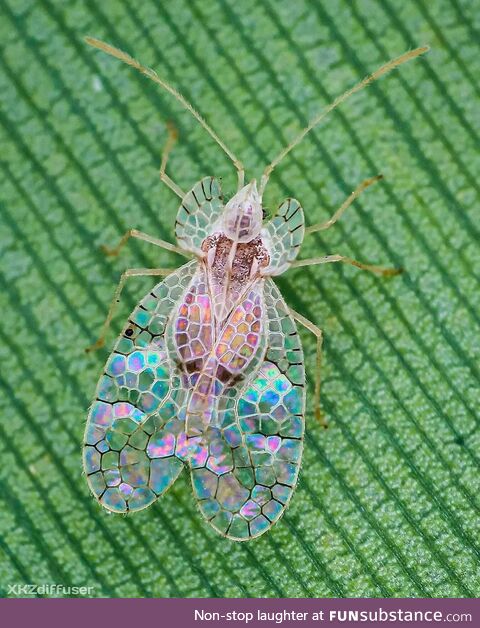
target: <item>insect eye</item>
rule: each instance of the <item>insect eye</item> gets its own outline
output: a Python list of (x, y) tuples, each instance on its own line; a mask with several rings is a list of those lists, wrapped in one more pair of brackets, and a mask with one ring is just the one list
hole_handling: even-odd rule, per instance
[(127, 330), (126, 328), (125, 334), (127, 337), (131, 337), (134, 333), (134, 332), (133, 328), (128, 328)]

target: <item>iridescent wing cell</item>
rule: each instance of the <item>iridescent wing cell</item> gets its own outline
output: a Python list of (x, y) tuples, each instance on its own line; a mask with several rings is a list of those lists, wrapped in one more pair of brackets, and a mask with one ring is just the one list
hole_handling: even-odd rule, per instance
[(262, 231), (262, 239), (267, 242), (271, 253), (271, 257), (270, 264), (266, 272), (273, 275), (281, 274), (287, 269), (290, 263), (294, 261), (299, 251), (304, 238), (305, 231), (303, 210), (300, 204), (297, 200), (289, 198), (282, 203), (273, 217), (264, 227)]
[(103, 507), (115, 512), (138, 511), (148, 506), (167, 490), (180, 473), (184, 465), (185, 446), (184, 429), (184, 411), (188, 386), (185, 377), (171, 356), (176, 355), (173, 322), (176, 318), (179, 304), (194, 280), (197, 264), (195, 259), (171, 274), (142, 299), (131, 315), (110, 356), (98, 384), (95, 398), (88, 415), (84, 441), (84, 466), (90, 488)]
[(215, 177), (205, 177), (200, 181), (186, 194), (178, 211), (175, 226), (175, 232), (179, 245), (185, 249), (197, 253), (201, 253), (201, 247), (203, 242), (212, 231), (212, 226), (221, 217), (224, 207), (220, 182)]
[(215, 415), (218, 405), (218, 399), (225, 389), (229, 387), (235, 379), (247, 371), (250, 363), (254, 360), (262, 340), (263, 304), (263, 281), (256, 281), (246, 292), (244, 296), (230, 314), (224, 326), (220, 330), (214, 346), (208, 358), (204, 364), (190, 396), (187, 408), (186, 431), (188, 436), (202, 436), (209, 426), (216, 425)]
[(233, 310), (228, 319), (215, 346), (215, 355), (221, 368), (233, 375), (237, 375), (243, 372), (253, 358), (258, 348), (263, 330), (263, 311), (264, 307), (263, 290), (263, 281), (259, 281), (248, 290), (244, 297)]
[(204, 267), (200, 264), (180, 305), (175, 323), (175, 341), (180, 360), (191, 370), (195, 368), (201, 368), (203, 362), (212, 349), (214, 334), (214, 324), (211, 300), (208, 287), (208, 281)]
[(264, 533), (277, 521), (286, 508), (296, 485), (303, 447), (305, 395), (305, 379), (302, 348), (295, 324), (275, 284), (269, 278), (264, 285), (266, 333), (261, 336), (261, 345), (244, 376), (224, 389), (219, 397), (216, 412), (203, 436), (200, 456), (190, 464), (193, 489), (203, 515), (218, 532), (233, 540), (248, 540)]

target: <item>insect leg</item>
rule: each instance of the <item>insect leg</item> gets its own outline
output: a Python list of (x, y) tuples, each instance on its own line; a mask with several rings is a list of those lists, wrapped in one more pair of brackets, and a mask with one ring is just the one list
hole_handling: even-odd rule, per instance
[(101, 244), (101, 248), (104, 253), (109, 256), (117, 256), (124, 247), (130, 238), (136, 238), (142, 240), (159, 247), (179, 254), (190, 258), (191, 254), (179, 247), (163, 240), (154, 237), (135, 229), (130, 229), (121, 238), (117, 246), (113, 247), (108, 247)]
[(132, 268), (123, 272), (115, 291), (112, 301), (109, 308), (107, 316), (102, 326), (100, 335), (96, 342), (85, 349), (86, 352), (90, 352), (101, 348), (104, 344), (106, 335), (111, 323), (116, 307), (120, 300), (120, 296), (126, 281), (129, 277), (136, 276), (167, 276), (175, 269), (160, 269)]
[(178, 131), (174, 125), (169, 120), (167, 123), (167, 130), (168, 134), (167, 141), (163, 150), (159, 174), (161, 181), (167, 185), (174, 193), (182, 199), (185, 197), (185, 193), (180, 189), (178, 185), (174, 183), (166, 173), (166, 165), (171, 151), (178, 137)]
[[(101, 248), (106, 255), (113, 256), (117, 256), (128, 241), (132, 237), (140, 239), (165, 249), (189, 257), (191, 255), (179, 247), (160, 239), (148, 235), (135, 229), (129, 229), (122, 237), (117, 246), (112, 248), (102, 245)], [(168, 137), (162, 155), (160, 170), (159, 172), (160, 178), (173, 192), (183, 199), (186, 194), (167, 176), (165, 171), (168, 158), (172, 148), (178, 136), (178, 132), (172, 123), (167, 122)]]
[(308, 235), (312, 233), (328, 229), (337, 222), (349, 206), (360, 196), (363, 191), (371, 185), (382, 179), (384, 175), (378, 175), (363, 181), (347, 198), (344, 202), (327, 221), (310, 226), (305, 229), (305, 235)]
[(317, 341), (316, 362), (315, 389), (314, 395), (315, 399), (315, 415), (323, 427), (327, 428), (328, 426), (321, 412), (320, 407), (321, 372), (322, 353), (323, 333), (321, 329), (312, 322), (291, 308), (289, 308), (289, 312), (295, 320), (316, 336)]
[[(186, 195), (179, 187), (166, 173), (166, 166), (171, 151), (178, 138), (178, 131), (174, 124), (170, 121), (167, 121), (167, 125), (168, 137), (162, 155), (161, 164), (159, 172), (160, 179), (178, 196), (183, 200)], [(235, 157), (233, 163), (238, 173), (238, 191), (244, 186), (244, 175), (245, 173), (243, 164)]]
[(327, 263), (340, 262), (352, 265), (358, 268), (385, 276), (390, 276), (397, 275), (403, 272), (403, 268), (386, 268), (374, 265), (365, 264), (351, 258), (339, 255), (329, 255), (323, 257), (300, 260), (291, 263), (290, 268), (296, 268), (304, 266), (309, 266)]

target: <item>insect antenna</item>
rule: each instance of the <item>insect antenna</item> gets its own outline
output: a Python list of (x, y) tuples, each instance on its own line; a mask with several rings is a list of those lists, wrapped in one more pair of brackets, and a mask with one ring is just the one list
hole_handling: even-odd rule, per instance
[(192, 115), (222, 149), (230, 159), (237, 170), (238, 176), (238, 188), (243, 187), (244, 181), (244, 168), (243, 164), (218, 136), (205, 120), (183, 96), (173, 87), (158, 76), (156, 72), (152, 69), (142, 65), (134, 58), (125, 52), (98, 39), (90, 37), (85, 37), (85, 42), (93, 47), (97, 48), (129, 65), (151, 80), (159, 85), (177, 99)]
[(332, 111), (351, 96), (362, 89), (375, 81), (395, 68), (412, 59), (420, 55), (425, 53), (429, 50), (429, 46), (423, 46), (402, 55), (389, 61), (374, 72), (366, 77), (361, 81), (338, 97), (315, 117), (310, 122), (277, 156), (266, 168), (260, 181), (259, 194), (262, 195), (269, 179), (270, 175), (274, 169), (293, 148), (298, 145), (307, 134), (315, 127)]

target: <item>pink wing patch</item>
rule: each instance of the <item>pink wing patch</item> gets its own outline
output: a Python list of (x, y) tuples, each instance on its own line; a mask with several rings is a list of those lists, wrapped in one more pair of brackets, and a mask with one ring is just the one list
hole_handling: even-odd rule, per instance
[(201, 371), (193, 389), (187, 409), (187, 435), (190, 437), (202, 435), (212, 423), (212, 419), (217, 399), (231, 379), (246, 369), (252, 360), (259, 346), (263, 327), (263, 282), (259, 281), (248, 290), (245, 297), (234, 309), (230, 315), (211, 354)]
[(180, 305), (175, 323), (175, 339), (179, 356), (184, 363), (197, 362), (199, 367), (211, 350), (213, 343), (213, 329), (212, 306), (204, 270), (200, 269), (195, 276), (185, 297), (184, 302)]
[(227, 371), (233, 375), (241, 373), (248, 365), (252, 359), (259, 344), (263, 326), (262, 290), (259, 283), (252, 287), (247, 293), (245, 298), (233, 310), (218, 340), (215, 351), (219, 364)]

